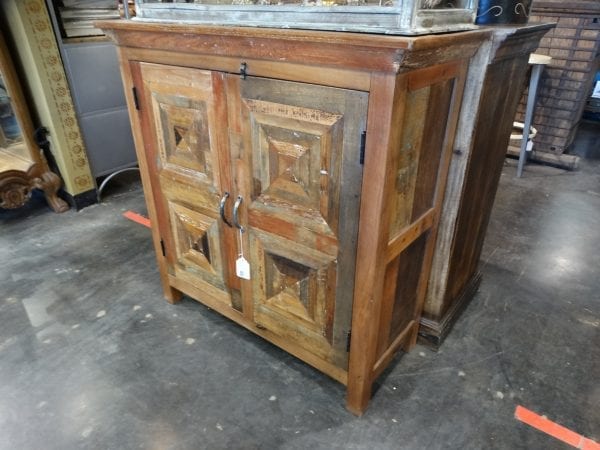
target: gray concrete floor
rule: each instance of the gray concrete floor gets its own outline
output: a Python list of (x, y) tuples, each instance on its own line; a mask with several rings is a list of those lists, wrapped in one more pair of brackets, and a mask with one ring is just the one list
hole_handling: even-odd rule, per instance
[(381, 379), (367, 413), (359, 419), (344, 410), (344, 387), (189, 298), (175, 306), (163, 302), (148, 229), (121, 217), (124, 210), (146, 213), (138, 181), (107, 187), (103, 204), (59, 215), (50, 212), (39, 199), (23, 210), (0, 213), (0, 449), (484, 449), (560, 449), (569, 447), (513, 419), (515, 407), (520, 404), (592, 439), (600, 440), (600, 160), (586, 160), (578, 173), (529, 164), (522, 179), (515, 179), (515, 161), (506, 163), (482, 259), (483, 281), (479, 291), (437, 354), (422, 346), (398, 358)]

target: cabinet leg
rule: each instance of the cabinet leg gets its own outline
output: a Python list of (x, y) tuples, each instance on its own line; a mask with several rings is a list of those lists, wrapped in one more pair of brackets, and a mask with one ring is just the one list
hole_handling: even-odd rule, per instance
[(172, 304), (176, 304), (180, 302), (183, 296), (182, 292), (168, 285), (163, 284), (163, 292), (164, 296), (168, 303)]
[(402, 347), (403, 350), (408, 353), (415, 347), (418, 338), (419, 322), (418, 320), (414, 321), (409, 332), (406, 340)]
[(61, 213), (66, 211), (69, 209), (69, 205), (65, 201), (58, 197), (57, 193), (62, 183), (60, 177), (52, 172), (48, 171), (41, 174), (40, 178), (36, 178), (34, 181), (34, 186), (39, 189), (42, 190), (49, 205), (56, 213)]
[(181, 300), (183, 293), (171, 285), (169, 275), (169, 269), (166, 257), (163, 255), (164, 249), (162, 241), (158, 235), (158, 231), (155, 226), (158, 222), (153, 216), (151, 220), (156, 259), (160, 276), (161, 285), (163, 290), (163, 295), (168, 303), (175, 304)]
[(371, 398), (372, 393), (371, 391), (372, 385), (371, 381), (361, 380), (361, 379), (353, 381), (349, 379), (347, 391), (347, 399), (346, 406), (349, 411), (357, 416), (361, 416), (367, 408), (369, 402)]

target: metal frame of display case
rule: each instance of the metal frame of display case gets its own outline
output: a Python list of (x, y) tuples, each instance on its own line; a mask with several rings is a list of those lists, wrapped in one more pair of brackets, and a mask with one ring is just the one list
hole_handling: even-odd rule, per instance
[(353, 0), (343, 0), (347, 4), (336, 4), (335, 0), (321, 0), (311, 1), (303, 0), (303, 4), (270, 4), (261, 2), (254, 4), (252, 0), (226, 0), (237, 4), (211, 4), (209, 0), (204, 3), (149, 3), (143, 0), (136, 0), (136, 12), (138, 20), (248, 26), (308, 29), (414, 35), (474, 29), (474, 24), (477, 8), (477, 0), (463, 0), (464, 6), (460, 8), (445, 7), (427, 8), (421, 7), (426, 0), (396, 0), (392, 5), (387, 5), (381, 0), (379, 5), (372, 5)]

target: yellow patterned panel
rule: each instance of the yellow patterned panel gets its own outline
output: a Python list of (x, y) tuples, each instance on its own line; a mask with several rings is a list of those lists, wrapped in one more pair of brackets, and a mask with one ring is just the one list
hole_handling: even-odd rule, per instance
[[(73, 195), (88, 191), (95, 187), (89, 166), (84, 144), (75, 114), (72, 98), (47, 10), (43, 0), (14, 1), (18, 12), (35, 66), (46, 104), (47, 112), (53, 123), (44, 123), (51, 131), (51, 139), (57, 144), (51, 149), (56, 157), (65, 185), (66, 190)], [(43, 120), (49, 120), (48, 118), (38, 111)], [(39, 100), (34, 100), (36, 107)], [(34, 74), (27, 78), (34, 78)]]

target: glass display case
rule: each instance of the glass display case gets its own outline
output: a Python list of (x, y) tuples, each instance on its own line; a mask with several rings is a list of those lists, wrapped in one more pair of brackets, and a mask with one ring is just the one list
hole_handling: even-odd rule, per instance
[(227, 25), (311, 29), (413, 35), (473, 29), (477, 6), (477, 0), (186, 0), (136, 0), (137, 20), (144, 20)]

